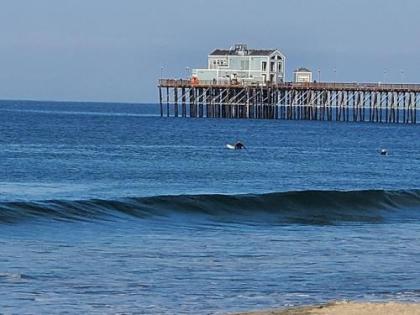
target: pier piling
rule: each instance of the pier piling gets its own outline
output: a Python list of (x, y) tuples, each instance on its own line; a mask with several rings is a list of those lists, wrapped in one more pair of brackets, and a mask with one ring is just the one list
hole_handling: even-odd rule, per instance
[(338, 121), (347, 122), (368, 122), (416, 124), (420, 98), (420, 84), (379, 84), (369, 83), (365, 84), (351, 83), (288, 83), (256, 85), (222, 84), (211, 82), (193, 83), (189, 80), (181, 80), (161, 79), (159, 85), (160, 116), (164, 116), (163, 102), (166, 101), (166, 116), (180, 117), (179, 106), (181, 106), (181, 116), (195, 118), (263, 119)]

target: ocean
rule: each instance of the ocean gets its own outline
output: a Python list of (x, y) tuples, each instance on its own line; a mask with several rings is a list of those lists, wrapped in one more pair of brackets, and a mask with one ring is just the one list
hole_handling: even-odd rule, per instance
[[(420, 125), (409, 125), (304, 121), (160, 118), (158, 105), (9, 101), (0, 101), (0, 313), (9, 314), (225, 314), (234, 312), (322, 303), (335, 300), (396, 301), (420, 302)], [(226, 144), (242, 140), (248, 148), (238, 151), (227, 150)], [(384, 147), (390, 153), (385, 157), (378, 153)]]

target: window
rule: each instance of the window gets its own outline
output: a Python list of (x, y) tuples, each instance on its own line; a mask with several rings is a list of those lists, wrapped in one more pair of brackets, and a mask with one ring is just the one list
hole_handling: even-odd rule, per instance
[(275, 62), (271, 62), (270, 65), (270, 72), (274, 72), (275, 70)]
[(281, 74), (282, 70), (282, 64), (280, 61), (278, 64), (278, 72), (280, 72)]
[(249, 70), (249, 60), (241, 60), (241, 70)]
[(264, 61), (262, 63), (262, 71), (266, 71), (267, 69), (267, 63), (268, 62)]
[(215, 60), (214, 63), (215, 64), (217, 63), (218, 66), (227, 66), (228, 64), (228, 60), (222, 59), (218, 59), (217, 62)]

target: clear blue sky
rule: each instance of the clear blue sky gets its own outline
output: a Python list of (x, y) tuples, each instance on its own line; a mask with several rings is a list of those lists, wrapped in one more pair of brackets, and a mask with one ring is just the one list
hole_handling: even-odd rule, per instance
[(341, 81), (399, 81), (420, 82), (420, 2), (416, 0), (242, 0), (152, 0), (0, 0), (0, 99), (69, 100), (84, 101), (157, 102), (156, 82), (163, 66), (165, 76), (179, 77), (185, 74), (185, 67), (205, 67), (207, 55), (213, 48), (227, 48), (236, 42), (244, 42), (254, 48), (277, 48), (284, 52), (288, 58), (287, 73), (289, 80), (294, 67), (303, 66), (316, 70), (321, 69), (321, 80), (335, 80), (334, 68), (338, 69), (335, 76)]

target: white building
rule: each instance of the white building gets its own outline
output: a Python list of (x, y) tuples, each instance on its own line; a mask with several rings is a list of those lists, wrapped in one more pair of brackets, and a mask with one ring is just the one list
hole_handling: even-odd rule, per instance
[(313, 82), (313, 76), (312, 71), (306, 68), (300, 68), (294, 71), (294, 82), (297, 83), (306, 83)]
[(228, 50), (218, 49), (214, 50), (208, 57), (208, 69), (193, 69), (192, 72), (193, 79), (199, 82), (232, 83), (245, 84), (255, 84), (278, 83), (285, 82), (285, 56), (277, 49), (264, 50), (248, 49), (247, 45), (242, 44), (238, 44)]

